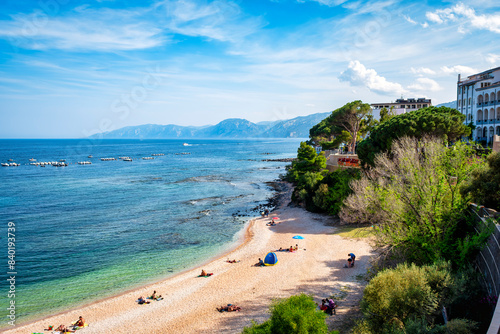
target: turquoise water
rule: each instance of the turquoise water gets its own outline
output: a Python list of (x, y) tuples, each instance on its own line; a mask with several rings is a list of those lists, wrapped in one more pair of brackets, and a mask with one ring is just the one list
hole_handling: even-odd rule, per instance
[[(16, 230), (16, 323), (27, 321), (106, 297), (131, 288), (155, 281), (194, 266), (226, 250), (236, 241), (248, 219), (258, 214), (254, 209), (260, 204), (265, 204), (273, 191), (265, 184), (283, 174), (286, 163), (261, 161), (267, 159), (295, 157), (299, 140), (267, 140), (190, 140), (188, 147), (178, 140), (110, 140), (87, 142), (76, 140), (0, 140), (0, 163), (11, 159), (22, 165), (18, 167), (0, 167), (0, 242), (3, 255), (0, 317), (5, 320), (9, 303), (7, 277), (7, 224), (14, 221)], [(58, 161), (65, 158), (68, 167), (41, 167), (29, 165), (30, 157), (42, 161)], [(157, 153), (165, 154), (152, 160), (140, 159)], [(129, 156), (133, 161), (119, 161), (118, 156)], [(99, 161), (104, 157), (116, 157), (117, 161)], [(92, 161), (92, 165), (77, 165), (77, 161)]]

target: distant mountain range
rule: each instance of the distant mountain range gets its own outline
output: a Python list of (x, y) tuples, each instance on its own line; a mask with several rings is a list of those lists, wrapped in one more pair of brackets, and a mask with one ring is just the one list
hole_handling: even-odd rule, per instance
[(456, 101), (452, 101), (452, 102), (443, 103), (436, 105), (436, 107), (440, 107), (442, 106), (451, 108), (456, 109)]
[(107, 132), (94, 135), (90, 138), (116, 139), (179, 139), (202, 138), (308, 138), (310, 128), (317, 124), (332, 113), (330, 112), (298, 117), (291, 119), (278, 121), (253, 123), (245, 119), (233, 118), (224, 120), (215, 125), (199, 126), (189, 126), (149, 124), (136, 126), (130, 126)]

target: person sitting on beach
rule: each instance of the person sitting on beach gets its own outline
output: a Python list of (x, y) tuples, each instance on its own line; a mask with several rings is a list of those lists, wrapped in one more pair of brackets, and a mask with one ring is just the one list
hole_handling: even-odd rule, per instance
[(156, 291), (155, 289), (152, 295), (151, 294), (151, 299), (156, 300), (157, 300), (157, 299), (162, 297), (161, 295), (157, 295), (156, 292)]
[(79, 316), (79, 318), (74, 324), (75, 327), (84, 327), (85, 323), (85, 322), (82, 316)]
[(294, 251), (294, 247), (292, 246), (290, 246), (289, 251), (292, 252)]
[(294, 248), (295, 251), (299, 250), (298, 249), (298, 244), (296, 244), (296, 246)]
[(259, 257), (258, 263), (255, 264), (255, 266), (265, 266), (265, 265), (262, 259), (260, 258)]
[(326, 311), (328, 307), (327, 307), (326, 303), (326, 299), (322, 299), (322, 302), (320, 306), (319, 307), (320, 310), (325, 311)]

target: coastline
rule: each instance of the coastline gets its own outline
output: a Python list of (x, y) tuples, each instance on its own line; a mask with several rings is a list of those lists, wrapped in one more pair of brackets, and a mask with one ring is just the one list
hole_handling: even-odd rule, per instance
[[(270, 219), (258, 217), (250, 219), (237, 243), (221, 254), (211, 258), (194, 268), (188, 269), (160, 281), (137, 288), (69, 310), (37, 320), (22, 324), (13, 329), (5, 329), (5, 333), (41, 332), (49, 325), (69, 324), (81, 315), (90, 323), (89, 327), (78, 331), (82, 333), (98, 333), (108, 330), (118, 333), (128, 333), (133, 326), (136, 333), (194, 333), (202, 331), (216, 333), (221, 332), (240, 333), (244, 326), (250, 326), (252, 318), (260, 323), (269, 316), (267, 310), (273, 298), (280, 298), (302, 292), (310, 293), (320, 299), (340, 288), (333, 286), (331, 280), (335, 277), (344, 279), (348, 274), (347, 285), (357, 285), (353, 276), (365, 273), (365, 267), (371, 254), (371, 249), (365, 242), (345, 240), (330, 233), (336, 228), (324, 222), (332, 218), (309, 213), (300, 208), (290, 207), (284, 197), (292, 190), (289, 185), (286, 191), (278, 194), (280, 204), (271, 214), (280, 216), (282, 223), (270, 228), (264, 224)], [(302, 249), (308, 242), (307, 249), (293, 254), (278, 253), (280, 260), (279, 266), (260, 268), (250, 266), (260, 257), (263, 258), (268, 251), (281, 247), (287, 247), (293, 242), (290, 236), (295, 233), (306, 234), (306, 240), (300, 240)], [(348, 251), (354, 250), (360, 260), (366, 256), (364, 264), (352, 269), (341, 269)], [(135, 301), (139, 296), (151, 294), (152, 290), (156, 290), (166, 298), (162, 301), (154, 302), (148, 305), (138, 305)], [(221, 314), (215, 311), (215, 307), (233, 302), (243, 308), (243, 312), (225, 313)], [(322, 284), (306, 287), (302, 280), (320, 275)], [(209, 278), (197, 278), (202, 268), (215, 274)], [(344, 247), (328, 248), (328, 241), (344, 243)], [(318, 265), (318, 271), (311, 273), (310, 266), (312, 260)], [(242, 262), (230, 265), (225, 260), (234, 258)], [(334, 253), (336, 258), (333, 262), (330, 258)], [(304, 263), (296, 262), (303, 257)], [(360, 288), (353, 286), (353, 291)], [(336, 274), (331, 276), (332, 270)]]

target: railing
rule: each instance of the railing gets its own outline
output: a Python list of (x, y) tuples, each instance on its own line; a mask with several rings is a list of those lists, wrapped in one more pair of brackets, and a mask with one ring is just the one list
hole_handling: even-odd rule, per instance
[[(491, 295), (498, 296), (500, 291), (500, 227), (497, 220), (490, 210), (484, 207), (471, 204), (470, 208), (473, 218), (481, 224), (477, 225), (479, 229), (489, 228), (493, 228), (493, 232), (485, 245), (476, 259), (476, 266), (483, 275), (484, 282), (489, 294)], [(487, 334), (498, 334), (500, 329), (500, 305), (497, 303)], [(481, 232), (476, 228), (477, 233)]]

